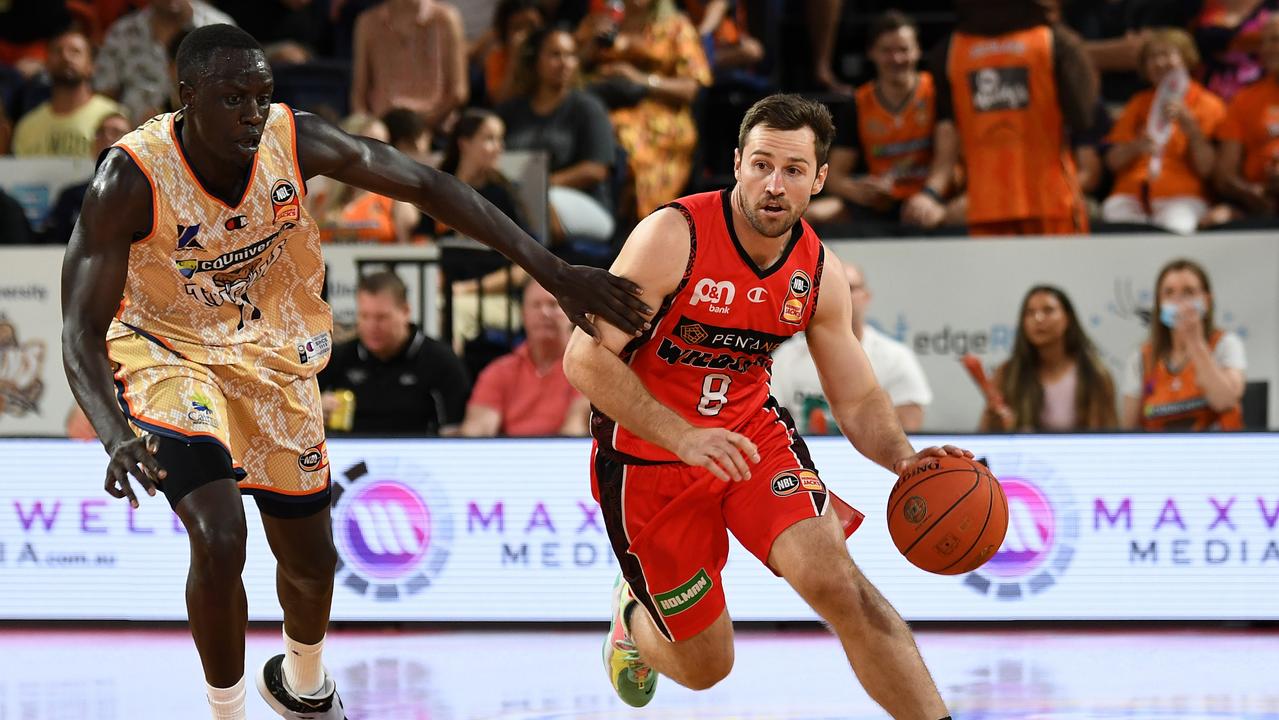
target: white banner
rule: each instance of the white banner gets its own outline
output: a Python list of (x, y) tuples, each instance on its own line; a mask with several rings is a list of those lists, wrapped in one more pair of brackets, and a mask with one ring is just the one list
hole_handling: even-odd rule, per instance
[(95, 158), (34, 157), (24, 158), (0, 157), (0, 187), (22, 206), (33, 229), (39, 229), (60, 193), (65, 187), (87, 182), (93, 176)]
[[(920, 443), (958, 442), (984, 456), (1003, 483), (1012, 510), (1008, 540), (990, 564), (964, 577), (932, 576), (909, 565), (891, 545), (883, 515), (892, 478), (835, 437), (814, 439), (810, 449), (829, 486), (869, 516), (848, 546), (862, 569), (909, 620), (1091, 619), (1279, 619), (1279, 483), (1279, 436), (1266, 434), (1165, 436), (921, 437)], [(600, 620), (607, 616), (607, 592), (618, 569), (587, 479), (588, 442), (577, 440), (483, 441), (332, 440), (328, 448), (339, 493), (333, 511), (335, 540), (341, 557), (332, 617), (342, 620), (462, 620), (543, 621)], [(184, 532), (162, 498), (145, 498), (137, 513), (101, 492), (105, 456), (97, 445), (55, 440), (0, 441), (0, 619), (181, 619), (188, 550)], [(732, 616), (744, 620), (810, 620), (814, 615), (783, 583), (735, 544), (723, 579)], [(273, 562), (249, 500), (250, 544), (244, 575), (253, 619), (278, 619)]]
[(11, 247), (3, 250), (0, 265), (0, 435), (63, 435), (67, 416), (74, 402), (63, 371), (61, 354), (60, 273), (63, 249), (59, 247)]
[(831, 247), (843, 259), (850, 259), (862, 266), (873, 297), (868, 314), (870, 322), (916, 351), (935, 394), (925, 416), (924, 430), (967, 433), (976, 429), (984, 401), (957, 360), (965, 351), (977, 354), (990, 369), (1005, 361), (1012, 347), (1022, 295), (1034, 284), (1051, 284), (1062, 288), (1071, 299), (1086, 332), (1098, 346), (1119, 386), (1123, 364), (1146, 338), (1157, 271), (1172, 258), (1187, 257), (1203, 263), (1212, 282), (1217, 326), (1239, 333), (1247, 346), (1247, 379), (1269, 381), (1269, 428), (1279, 429), (1279, 284), (1279, 247), (1272, 233), (1215, 233), (1189, 237), (1166, 235), (1105, 235), (1090, 237), (979, 240), (962, 238), (940, 240), (831, 242)]

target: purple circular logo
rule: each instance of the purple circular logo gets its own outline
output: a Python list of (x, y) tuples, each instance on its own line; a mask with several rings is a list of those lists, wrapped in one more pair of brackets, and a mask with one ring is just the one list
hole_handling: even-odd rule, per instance
[(429, 549), (431, 540), (431, 516), (427, 505), (415, 491), (402, 483), (386, 480), (376, 480), (351, 491), (351, 495), (342, 499), (342, 515), (337, 526), (348, 550), (345, 557), (360, 573), (371, 579), (395, 581), (414, 571)]
[(1013, 477), (1001, 479), (1000, 483), (1007, 497), (1009, 517), (1009, 525), (1005, 539), (999, 551), (981, 568), (991, 575), (1008, 578), (1022, 576), (1039, 566), (1051, 553), (1056, 537), (1056, 521), (1052, 506), (1038, 487), (1025, 479)]

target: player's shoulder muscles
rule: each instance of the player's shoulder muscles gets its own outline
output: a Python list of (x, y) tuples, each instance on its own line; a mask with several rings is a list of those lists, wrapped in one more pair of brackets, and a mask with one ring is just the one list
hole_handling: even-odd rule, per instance
[(72, 241), (95, 245), (118, 243), (126, 247), (131, 243), (148, 238), (154, 233), (154, 201), (158, 191), (153, 180), (133, 156), (123, 148), (115, 147), (106, 152), (88, 188)]
[(692, 235), (691, 220), (678, 208), (666, 207), (657, 210), (642, 220), (631, 233), (610, 270), (615, 275), (627, 278), (641, 287), (648, 298), (665, 298), (677, 290), (691, 261)]
[(363, 152), (361, 144), (354, 138), (323, 118), (308, 112), (293, 110), (296, 132), (296, 146), (300, 168), (305, 179), (332, 173), (358, 160)]

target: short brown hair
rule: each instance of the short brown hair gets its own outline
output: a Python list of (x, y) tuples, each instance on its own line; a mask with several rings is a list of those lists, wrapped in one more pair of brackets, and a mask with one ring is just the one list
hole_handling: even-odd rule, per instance
[(407, 287), (401, 278), (395, 273), (391, 271), (378, 271), (360, 277), (357, 287), (357, 291), (372, 294), (387, 294), (402, 305), (407, 305)]
[(1155, 29), (1139, 49), (1138, 68), (1140, 73), (1145, 77), (1145, 65), (1152, 48), (1156, 45), (1168, 45), (1176, 49), (1181, 56), (1186, 69), (1193, 72), (1200, 65), (1200, 56), (1192, 36), (1186, 30), (1170, 27)]
[(904, 28), (908, 28), (917, 33), (916, 23), (910, 16), (900, 10), (890, 9), (874, 17), (869, 25), (867, 35), (867, 48), (873, 46), (882, 35), (900, 30)]
[(815, 134), (815, 149), (818, 165), (825, 165), (835, 132), (831, 114), (826, 105), (794, 94), (773, 94), (757, 102), (745, 113), (739, 130), (738, 149), (744, 150), (746, 139), (753, 128), (760, 125), (777, 130), (790, 131), (808, 127)]

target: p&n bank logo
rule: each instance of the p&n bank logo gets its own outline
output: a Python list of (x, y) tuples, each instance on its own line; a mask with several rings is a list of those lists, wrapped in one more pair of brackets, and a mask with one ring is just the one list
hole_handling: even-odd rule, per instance
[(1001, 600), (1019, 600), (1045, 591), (1054, 586), (1069, 567), (1079, 535), (1080, 521), (1076, 502), (1063, 483), (1057, 481), (1051, 468), (1039, 462), (1015, 456), (994, 457), (987, 463), (1000, 481), (1008, 501), (1009, 525), (1004, 542), (997, 553), (981, 568), (965, 576), (964, 584), (978, 593)]
[(339, 556), (337, 583), (363, 596), (382, 601), (395, 601), (421, 592), (430, 586), (446, 564), (453, 533), (452, 518), (444, 498), (429, 481), (427, 471), (387, 458), (358, 461), (343, 471), (341, 480), (335, 477), (333, 526), (335, 543)]

